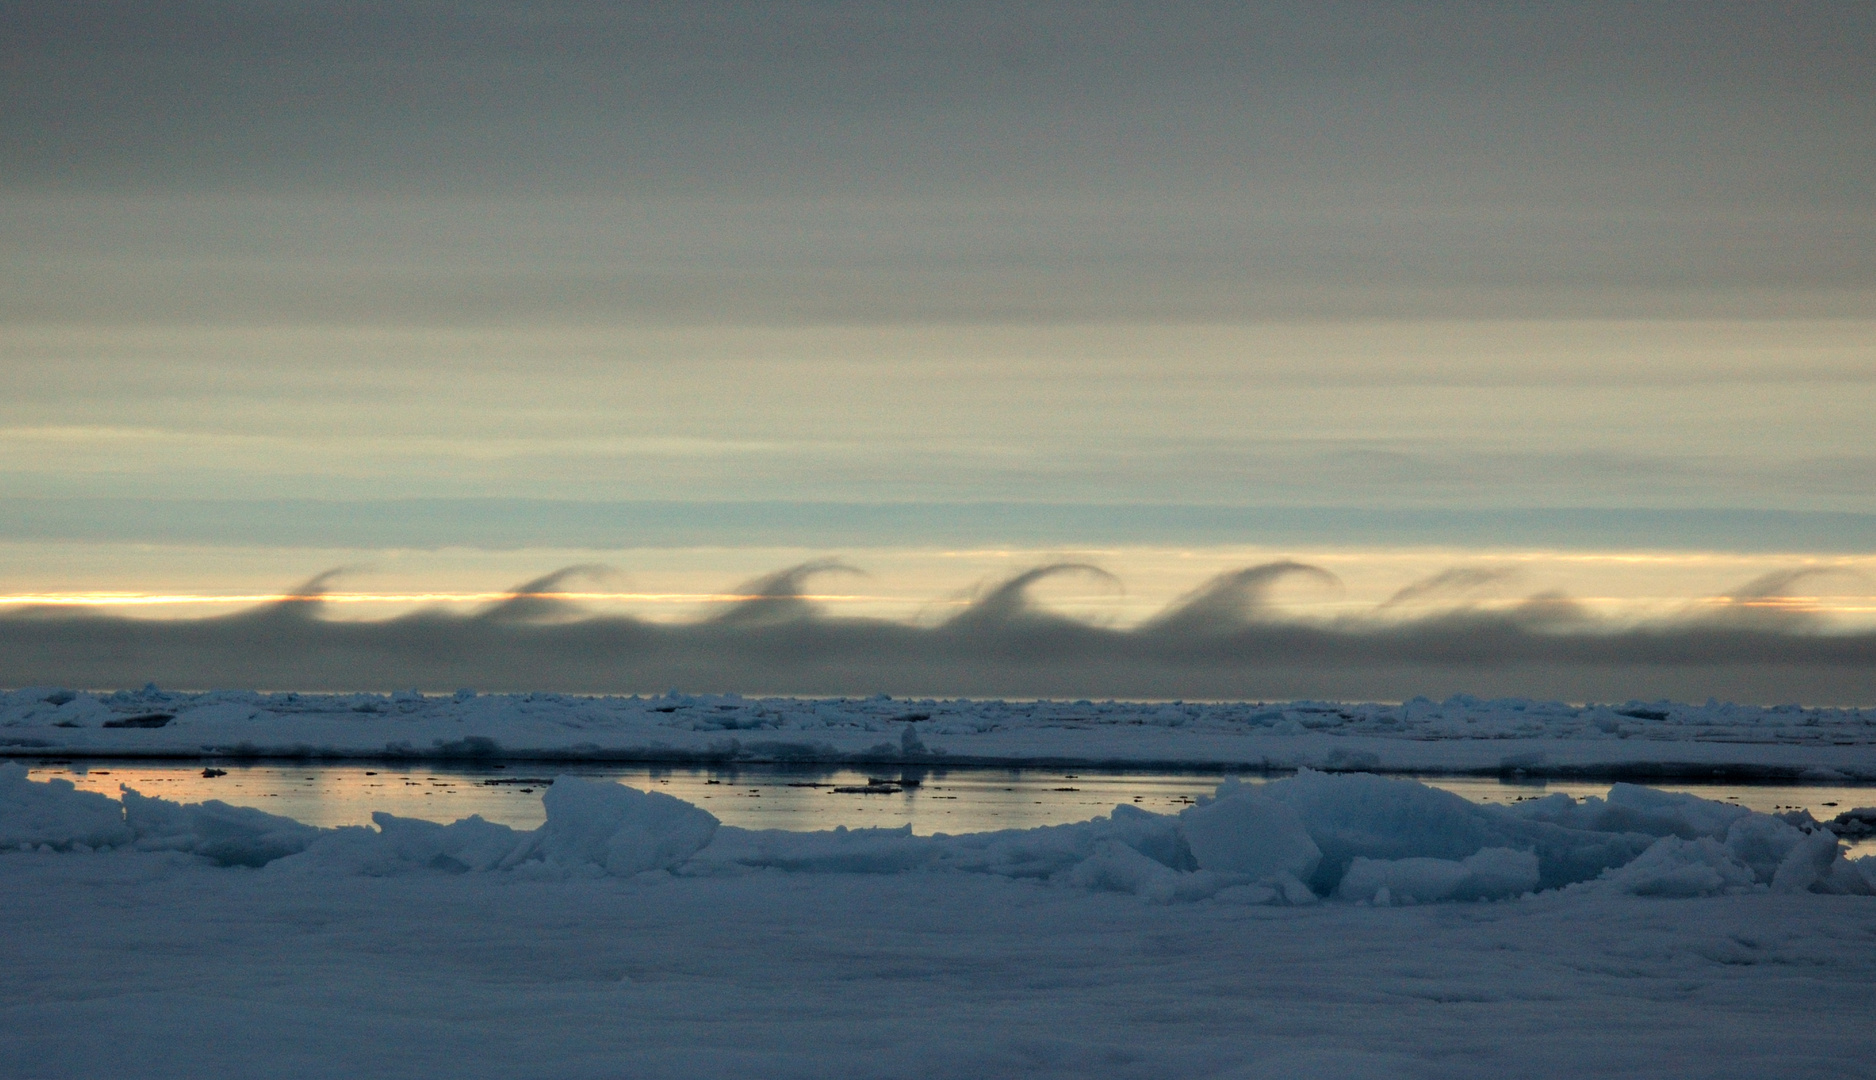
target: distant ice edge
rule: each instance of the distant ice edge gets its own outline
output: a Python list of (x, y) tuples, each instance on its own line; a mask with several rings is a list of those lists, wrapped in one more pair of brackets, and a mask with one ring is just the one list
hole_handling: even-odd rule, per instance
[(1440, 702), (1166, 702), (856, 698), (746, 698), (734, 694), (595, 697), (553, 693), (307, 694), (230, 690), (183, 692), (146, 688), (102, 694), (48, 686), (0, 692), (0, 753), (17, 758), (296, 760), (623, 762), (678, 764), (779, 763), (1034, 766), (1477, 774), (1508, 773), (1564, 779), (1876, 780), (1876, 709), (1655, 702), (1585, 705), (1517, 698), (1489, 700), (1459, 695)]
[(1556, 794), (1508, 806), (1480, 805), (1407, 779), (1310, 771), (1254, 787), (1230, 780), (1176, 816), (1120, 805), (1105, 817), (1075, 824), (952, 836), (913, 836), (909, 827), (796, 833), (722, 827), (713, 815), (683, 800), (610, 782), (561, 777), (542, 795), (547, 822), (535, 831), (520, 831), (473, 816), (448, 825), (378, 813), (372, 825), (325, 829), (217, 801), (186, 805), (122, 789), (121, 800), (78, 789), (67, 779), (31, 780), (23, 766), (0, 764), (0, 848), (10, 854), (161, 852), (218, 865), (297, 875), (502, 874), (551, 879), (666, 873), (696, 877), (778, 871), (800, 874), (983, 873), (1073, 888), (1127, 893), (1160, 903), (1202, 900), (1255, 904), (1305, 904), (1326, 900), (1382, 905), (1507, 899), (1551, 890), (1605, 890), (1642, 896), (1693, 897), (1752, 892), (1876, 895), (1876, 858), (1848, 859), (1836, 835), (1805, 816), (1773, 816), (1689, 795), (1618, 783), (1605, 799)]

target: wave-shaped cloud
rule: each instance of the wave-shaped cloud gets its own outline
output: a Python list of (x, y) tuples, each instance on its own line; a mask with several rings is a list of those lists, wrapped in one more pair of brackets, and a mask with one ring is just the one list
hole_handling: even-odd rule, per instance
[(110, 688), (155, 681), (169, 686), (328, 690), (396, 688), (640, 692), (670, 688), (757, 693), (1209, 698), (1313, 697), (1390, 699), (1464, 692), (1604, 700), (1667, 697), (1876, 705), (1876, 632), (1836, 630), (1789, 601), (1789, 591), (1811, 571), (1772, 573), (1672, 617), (1626, 623), (1594, 615), (1563, 594), (1540, 593), (1505, 607), (1470, 603), (1478, 588), (1506, 580), (1498, 572), (1456, 567), (1401, 590), (1371, 611), (1319, 620), (1286, 614), (1268, 601), (1271, 586), (1290, 577), (1338, 584), (1326, 570), (1300, 562), (1271, 562), (1219, 575), (1136, 627), (1100, 626), (1043, 608), (1030, 593), (1040, 581), (1070, 573), (1114, 579), (1089, 563), (1054, 563), (1027, 569), (985, 589), (957, 614), (935, 625), (828, 615), (804, 590), (817, 575), (861, 572), (834, 559), (786, 568), (742, 586), (734, 603), (707, 618), (674, 624), (585, 611), (557, 592), (570, 579), (607, 574), (604, 567), (574, 566), (534, 579), (478, 612), (428, 610), (373, 622), (324, 619), (321, 596), (338, 572), (323, 573), (268, 606), (218, 617), (183, 620), (136, 619), (39, 606), (0, 615), (0, 682)]

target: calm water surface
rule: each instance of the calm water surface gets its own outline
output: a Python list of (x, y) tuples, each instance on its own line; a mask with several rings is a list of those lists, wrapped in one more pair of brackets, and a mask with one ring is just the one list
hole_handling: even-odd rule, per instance
[[(434, 766), (220, 764), (227, 774), (205, 778), (202, 764), (165, 763), (53, 762), (29, 769), (34, 779), (63, 776), (82, 788), (116, 797), (121, 783), (146, 794), (186, 803), (217, 799), (324, 826), (368, 824), (373, 811), (446, 822), (477, 814), (490, 821), (530, 830), (545, 821), (540, 794), (561, 772), (661, 791), (703, 806), (728, 825), (808, 831), (847, 827), (911, 827), (916, 834), (976, 832), (1075, 822), (1106, 814), (1118, 803), (1171, 813), (1214, 790), (1223, 774), (963, 769), (861, 771), (820, 767), (667, 768), (646, 766), (546, 767), (517, 764), (461, 770)], [(1652, 785), (1767, 812), (1802, 807), (1824, 821), (1851, 807), (1876, 805), (1876, 785), (1705, 784), (1666, 782)], [(1607, 795), (1609, 783), (1566, 781), (1512, 783), (1495, 777), (1413, 777), (1478, 803), (1507, 803), (1558, 792), (1577, 797)], [(897, 791), (869, 790), (874, 779), (892, 781)], [(1252, 773), (1241, 778), (1252, 784), (1275, 778)], [(1865, 842), (1857, 854), (1876, 854), (1876, 842)]]

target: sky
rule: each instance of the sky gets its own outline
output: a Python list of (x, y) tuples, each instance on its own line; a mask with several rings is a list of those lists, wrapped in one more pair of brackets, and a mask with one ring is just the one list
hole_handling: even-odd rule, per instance
[[(1876, 702), (1876, 10), (1865, 4), (989, 4), (231, 3), (0, 3), (0, 638), (18, 647), (0, 682), (253, 682), (254, 658), (232, 644), (188, 672), (155, 658), (202, 620), (252, 617), (330, 569), (316, 624), (488, 614), (518, 585), (573, 566), (549, 619), (686, 628), (730, 617), (786, 568), (836, 560), (849, 569), (799, 576), (801, 623), (935, 630), (1041, 565), (1094, 566), (1035, 580), (1024, 613), (1142, 634), (1222, 575), (1294, 561), (1325, 572), (1275, 575), (1227, 619), (1371, 638), (1457, 615), (1513, 619), (1567, 595), (1577, 622), (1545, 625), (1521, 667), (1479, 648), (1455, 671), (1363, 652), (1286, 692), (1391, 697), (1471, 691), (1678, 696)], [(870, 652), (813, 666), (751, 662), (748, 644), (619, 680), (541, 672), (592, 689), (647, 692), (664, 673), (698, 690), (1062, 694), (1108, 661), (1076, 652), (1045, 679), (1013, 661), (995, 680), (950, 652), (890, 671)], [(1258, 696), (1274, 654), (1248, 638), (1193, 670), (1178, 648), (1110, 695)], [(1575, 649), (1763, 616), (1766, 654), (1799, 656), (1767, 675), (1709, 649), (1670, 663), (1616, 647), (1592, 678)], [(346, 689), (339, 659), (315, 660), (278, 678)], [(150, 641), (100, 667), (101, 640)]]

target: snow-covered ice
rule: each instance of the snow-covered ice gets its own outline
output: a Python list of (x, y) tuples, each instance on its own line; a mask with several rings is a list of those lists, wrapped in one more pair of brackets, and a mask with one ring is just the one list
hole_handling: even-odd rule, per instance
[(1212, 766), (1258, 769), (1515, 772), (1536, 776), (1683, 776), (1815, 780), (1876, 779), (1876, 710), (1658, 702), (1582, 705), (1516, 699), (1386, 702), (1182, 703), (763, 698), (734, 696), (585, 697), (546, 693), (506, 695), (341, 694), (133, 691), (98, 694), (42, 686), (0, 694), (0, 752), (23, 758), (178, 756), (661, 762), (902, 762), (1017, 765)]
[(120, 800), (77, 788), (67, 779), (32, 780), (20, 764), (0, 765), (0, 850), (89, 852), (123, 849), (188, 853), (218, 865), (336, 873), (383, 874), (425, 869), (589, 876), (767, 867), (799, 872), (872, 873), (953, 870), (1121, 889), (1159, 900), (1192, 899), (1240, 885), (1267, 885), (1286, 897), (1340, 896), (1374, 902), (1381, 893), (1411, 901), (1506, 899), (1536, 891), (1619, 882), (1630, 891), (1689, 891), (1684, 883), (1655, 887), (1643, 873), (1653, 866), (1682, 883), (1690, 866), (1713, 871), (1697, 895), (1749, 888), (1876, 895), (1876, 860), (1846, 860), (1836, 834), (1805, 816), (1794, 821), (1688, 795), (1617, 783), (1606, 798), (1556, 795), (1505, 805), (1483, 805), (1405, 778), (1309, 771), (1258, 786), (1227, 779), (1214, 794), (1175, 815), (1120, 804), (1108, 815), (1073, 824), (969, 834), (917, 836), (907, 827), (800, 832), (722, 828), (714, 815), (678, 797), (564, 775), (541, 795), (547, 820), (536, 830), (518, 830), (473, 816), (447, 825), (377, 812), (374, 827), (319, 828), (219, 800), (187, 805), (122, 788)]
[(1401, 778), (1310, 772), (1260, 785), (1229, 783), (1177, 815), (1126, 806), (1082, 824), (953, 836), (874, 828), (805, 833), (735, 829), (671, 796), (567, 777), (545, 792), (546, 825), (528, 832), (471, 818), (448, 825), (378, 814), (376, 826), (318, 829), (255, 810), (86, 791), (0, 766), (0, 899), (9, 915), (0, 985), (4, 1075), (753, 1076), (1844, 1076), (1864, 1073), (1876, 1045), (1863, 1002), (1876, 969), (1876, 859), (1845, 859), (1835, 835), (1810, 823), (1626, 784), (1597, 799), (1556, 796), (1488, 807)]

